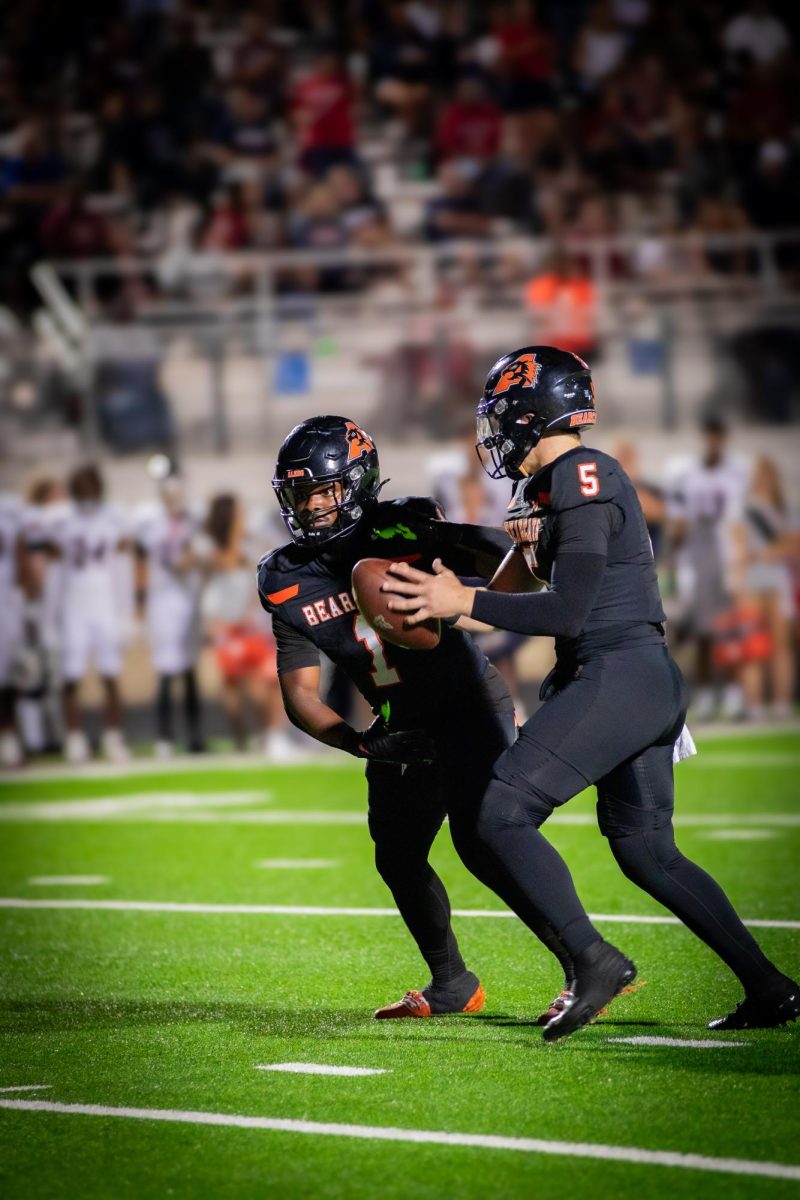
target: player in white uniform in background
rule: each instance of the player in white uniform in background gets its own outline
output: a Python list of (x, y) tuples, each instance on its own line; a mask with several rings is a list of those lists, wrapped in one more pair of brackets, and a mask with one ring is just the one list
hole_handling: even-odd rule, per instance
[(189, 752), (201, 752), (204, 748), (201, 726), (201, 709), (196, 676), (200, 639), (200, 582), (198, 556), (194, 545), (199, 526), (199, 520), (187, 510), (180, 481), (171, 475), (160, 484), (160, 502), (141, 511), (135, 524), (134, 541), (140, 567), (137, 591), (146, 593), (146, 621), (153, 665), (158, 677), (156, 708), (157, 739), (155, 745), (156, 757), (168, 758), (174, 751), (173, 689), (176, 682), (181, 681), (188, 748)]
[(22, 745), (17, 731), (16, 714), (17, 689), (14, 682), (14, 658), (22, 638), (24, 605), (22, 586), (23, 564), (21, 538), (24, 515), (24, 506), (20, 498), (10, 493), (2, 493), (0, 497), (0, 765), (7, 767), (20, 766), (23, 760)]
[(129, 572), (121, 569), (120, 556), (128, 551), (128, 525), (121, 509), (104, 501), (103, 481), (96, 467), (89, 465), (77, 469), (69, 479), (69, 492), (72, 502), (68, 512), (51, 529), (51, 541), (61, 567), (60, 634), (64, 688), (65, 750), (68, 761), (75, 763), (86, 761), (90, 754), (88, 740), (84, 732), (78, 694), (80, 684), (92, 664), (102, 680), (105, 696), (103, 756), (120, 763), (129, 757), (122, 730), (122, 711), (118, 680), (122, 664), (122, 648), (126, 622), (132, 608), (132, 578)]
[[(746, 540), (744, 517), (751, 471), (749, 464), (727, 450), (727, 427), (718, 417), (707, 417), (702, 426), (704, 442), (700, 459), (678, 461), (668, 467), (667, 492), (668, 539), (675, 552), (676, 585), (681, 608), (679, 621), (683, 634), (695, 641), (697, 650), (695, 692), (693, 714), (696, 719), (708, 719), (715, 714), (717, 699), (712, 655), (714, 622), (740, 599), (743, 591), (746, 565)], [(739, 681), (729, 677), (723, 681), (721, 715), (734, 720), (744, 715), (743, 693)]]
[(61, 751), (64, 741), (61, 665), (60, 628), (61, 588), (60, 584), (61, 562), (47, 551), (52, 541), (52, 528), (70, 510), (65, 487), (61, 480), (53, 476), (43, 476), (33, 480), (27, 490), (24, 528), (26, 592), (25, 655), (30, 664), (30, 673), (38, 685), (22, 690), (17, 702), (17, 718), (25, 749), (30, 753)]

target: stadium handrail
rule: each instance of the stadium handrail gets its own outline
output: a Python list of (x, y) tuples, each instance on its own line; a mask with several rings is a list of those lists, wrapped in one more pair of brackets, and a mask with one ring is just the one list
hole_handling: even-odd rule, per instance
[[(189, 274), (201, 274), (221, 267), (227, 270), (248, 269), (269, 273), (300, 267), (366, 266), (395, 263), (435, 264), (450, 261), (456, 256), (527, 254), (533, 269), (558, 247), (586, 255), (598, 283), (605, 274), (596, 268), (617, 253), (634, 253), (647, 244), (659, 244), (667, 253), (739, 250), (758, 250), (760, 274), (771, 274), (775, 264), (769, 262), (779, 246), (800, 241), (800, 228), (793, 227), (777, 231), (732, 231), (709, 234), (693, 231), (682, 233), (617, 234), (600, 237), (569, 235), (558, 241), (549, 238), (517, 237), (500, 239), (455, 240), (436, 246), (401, 243), (379, 248), (351, 247), (325, 250), (298, 248), (265, 251), (255, 250), (187, 254), (181, 268)], [(47, 260), (46, 264), (56, 272), (78, 278), (137, 274), (156, 267), (164, 255), (155, 253), (136, 257)]]

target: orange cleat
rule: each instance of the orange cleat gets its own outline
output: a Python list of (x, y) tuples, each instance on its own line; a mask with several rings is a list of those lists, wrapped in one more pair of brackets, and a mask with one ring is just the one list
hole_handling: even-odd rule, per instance
[[(424, 994), (417, 990), (411, 990), (405, 994), (401, 1000), (378, 1009), (374, 1014), (374, 1018), (380, 1020), (386, 1019), (419, 1018), (450, 1014), (437, 1012), (433, 1012), (429, 1003)], [(466, 1013), (477, 1013), (484, 1007), (486, 998), (482, 985), (478, 982), (478, 986), (463, 1008), (452, 1011)]]

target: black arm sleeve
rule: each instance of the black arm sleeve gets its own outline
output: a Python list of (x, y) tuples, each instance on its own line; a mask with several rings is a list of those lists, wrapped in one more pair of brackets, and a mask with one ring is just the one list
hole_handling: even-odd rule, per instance
[(481, 590), (476, 592), (471, 615), (475, 619), (508, 631), (525, 634), (575, 638), (581, 633), (598, 593), (606, 563), (606, 557), (601, 554), (568, 554), (553, 570), (553, 581), (549, 590), (539, 593), (501, 593)]
[(594, 504), (558, 514), (555, 531), (558, 541), (549, 590), (538, 593), (499, 593), (488, 591), (476, 592), (471, 614), (473, 618), (506, 630), (525, 634), (575, 638), (581, 633), (599, 592), (606, 566), (608, 539), (622, 518), (614, 505)]
[(431, 521), (427, 530), (431, 548), (441, 555), (446, 565), (460, 576), (476, 576), (489, 579), (512, 546), (511, 538), (502, 530), (489, 527), (443, 521)]
[(273, 614), (272, 627), (277, 645), (277, 669), (279, 675), (307, 667), (315, 667), (319, 665), (319, 651), (312, 641), (279, 617)]

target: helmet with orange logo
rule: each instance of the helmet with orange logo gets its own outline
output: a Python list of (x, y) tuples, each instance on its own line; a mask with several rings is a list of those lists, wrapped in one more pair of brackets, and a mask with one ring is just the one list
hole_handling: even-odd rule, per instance
[(477, 413), (477, 449), (484, 467), (492, 478), (521, 478), (520, 465), (543, 436), (551, 432), (572, 432), (595, 423), (596, 417), (593, 383), (588, 365), (574, 353), (549, 346), (527, 346), (500, 357), (490, 370)]
[(289, 433), (279, 451), (272, 483), (280, 507), (281, 515), (294, 542), (306, 546), (316, 546), (341, 537), (354, 529), (368, 507), (376, 501), (381, 486), (378, 456), (374, 441), (355, 421), (339, 416), (317, 416), (302, 422)]

